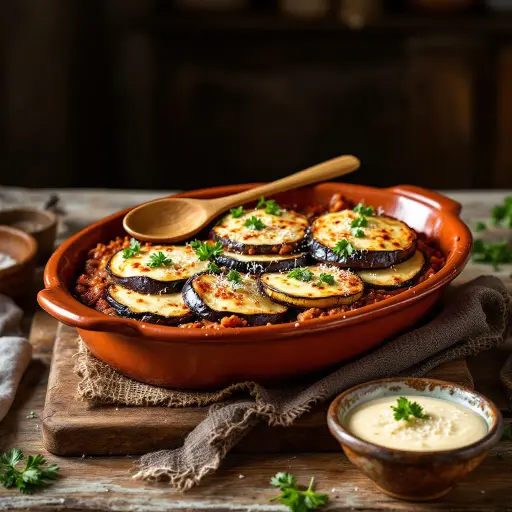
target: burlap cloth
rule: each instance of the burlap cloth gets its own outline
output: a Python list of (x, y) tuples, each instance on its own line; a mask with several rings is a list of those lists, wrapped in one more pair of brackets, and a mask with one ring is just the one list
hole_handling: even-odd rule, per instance
[[(208, 474), (216, 470), (226, 454), (258, 421), (265, 421), (270, 425), (290, 426), (293, 421), (319, 402), (327, 400), (353, 385), (374, 379), (395, 376), (420, 376), (441, 363), (472, 355), (502, 343), (508, 326), (510, 300), (505, 287), (499, 279), (489, 276), (483, 276), (457, 289), (444, 303), (438, 315), (428, 323), (389, 342), (358, 359), (342, 366), (332, 373), (313, 383), (286, 389), (266, 389), (254, 382), (239, 383), (217, 392), (187, 392), (154, 387), (124, 377), (91, 355), (81, 341), (75, 370), (81, 378), (78, 391), (80, 396), (97, 404), (116, 404), (144, 406), (185, 407), (213, 404), (206, 419), (187, 436), (182, 447), (174, 450), (163, 450), (142, 456), (136, 463), (137, 471), (135, 478), (154, 480), (167, 480), (178, 489), (185, 490), (198, 483)], [(234, 395), (245, 398), (234, 401)]]

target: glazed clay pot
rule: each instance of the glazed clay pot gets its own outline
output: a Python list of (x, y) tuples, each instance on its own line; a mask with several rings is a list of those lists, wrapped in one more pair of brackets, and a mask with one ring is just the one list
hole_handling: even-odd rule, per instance
[[(446, 265), (433, 277), (411, 289), (376, 304), (342, 314), (295, 323), (230, 329), (187, 329), (158, 325), (105, 315), (82, 304), (72, 296), (75, 279), (82, 271), (88, 251), (99, 242), (107, 242), (116, 236), (123, 235), (122, 220), (128, 209), (115, 214), (90, 226), (63, 243), (50, 259), (45, 272), (45, 289), (39, 293), (38, 299), (41, 306), (59, 320), (75, 327), (92, 353), (129, 377), (152, 384), (178, 388), (201, 389), (215, 388), (239, 381), (254, 380), (264, 383), (273, 383), (331, 367), (377, 346), (385, 340), (411, 327), (429, 311), (439, 298), (443, 290), (463, 269), (469, 257), (471, 245), (471, 233), (459, 218), (460, 204), (436, 193), (410, 186), (383, 189), (336, 183), (324, 183), (276, 195), (277, 202), (300, 207), (321, 203), (327, 204), (334, 193), (339, 193), (356, 202), (362, 201), (381, 208), (388, 214), (404, 220), (415, 229), (436, 239), (447, 258)], [(180, 196), (205, 199), (219, 197), (243, 191), (255, 185), (237, 185), (187, 192)]]

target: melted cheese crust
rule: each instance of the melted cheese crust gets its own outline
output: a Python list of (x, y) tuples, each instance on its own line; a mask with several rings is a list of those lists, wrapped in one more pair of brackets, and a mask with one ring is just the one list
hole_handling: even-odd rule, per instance
[(347, 239), (356, 251), (402, 251), (410, 248), (416, 238), (414, 233), (404, 222), (388, 217), (367, 217), (368, 226), (361, 228), (364, 232), (364, 237), (358, 238), (351, 233), (351, 222), (360, 216), (352, 210), (343, 210), (338, 212), (326, 214), (317, 218), (312, 225), (311, 232), (313, 237), (323, 245), (331, 249), (342, 239)]
[[(122, 251), (117, 252), (112, 258), (109, 263), (110, 269), (113, 274), (120, 277), (136, 277), (145, 276), (158, 281), (172, 281), (184, 279), (201, 272), (206, 271), (208, 265), (208, 261), (199, 261), (194, 249), (190, 246), (174, 246), (157, 245), (148, 247), (142, 247), (139, 255), (124, 260)], [(163, 266), (152, 268), (148, 266), (152, 254), (156, 254), (162, 251), (166, 258), (171, 258), (172, 264), (168, 266)]]
[(357, 273), (362, 280), (366, 283), (377, 286), (398, 287), (405, 283), (410, 281), (416, 277), (423, 269), (425, 262), (424, 254), (420, 251), (416, 251), (412, 257), (405, 261), (387, 268), (379, 269), (358, 270)]
[[(231, 241), (248, 245), (275, 245), (291, 243), (296, 243), (304, 238), (308, 225), (308, 221), (306, 217), (293, 211), (283, 210), (280, 216), (268, 214), (262, 209), (252, 209), (244, 212), (238, 219), (229, 214), (222, 218), (219, 224), (214, 227), (213, 231), (220, 237), (228, 239)], [(264, 223), (265, 228), (260, 230), (246, 227), (244, 222), (254, 216)]]
[(154, 295), (142, 294), (122, 287), (118, 285), (112, 285), (108, 291), (110, 296), (119, 303), (126, 306), (134, 313), (150, 313), (165, 317), (181, 317), (191, 312), (184, 302), (181, 293), (166, 294), (160, 295)]
[[(364, 288), (363, 282), (357, 275), (350, 271), (327, 265), (305, 267), (315, 274), (309, 282), (304, 282), (287, 276), (288, 272), (284, 273), (266, 273), (261, 275), (261, 281), (266, 285), (286, 295), (295, 297), (322, 298), (336, 296), (343, 296), (362, 295)], [(325, 283), (317, 285), (321, 273), (331, 274), (336, 281), (332, 285)]]
[(192, 285), (194, 289), (204, 303), (213, 310), (221, 312), (223, 311), (248, 315), (259, 314), (274, 314), (286, 312), (287, 308), (270, 300), (259, 292), (256, 279), (248, 275), (242, 275), (242, 283), (236, 286), (223, 275), (202, 274), (194, 279)]

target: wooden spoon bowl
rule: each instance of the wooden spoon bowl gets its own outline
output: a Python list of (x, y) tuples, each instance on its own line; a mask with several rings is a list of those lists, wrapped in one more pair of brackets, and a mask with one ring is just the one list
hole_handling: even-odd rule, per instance
[(208, 200), (203, 200), (184, 198), (176, 198), (162, 199), (144, 204), (132, 210), (124, 217), (123, 224), (124, 229), (136, 239), (151, 242), (161, 242), (172, 243), (184, 240), (196, 234), (219, 215), (232, 207), (243, 204), (256, 199), (263, 195), (271, 195), (341, 176), (349, 173), (359, 168), (360, 162), (355, 156), (345, 155), (330, 160), (271, 183), (267, 184), (230, 196)]

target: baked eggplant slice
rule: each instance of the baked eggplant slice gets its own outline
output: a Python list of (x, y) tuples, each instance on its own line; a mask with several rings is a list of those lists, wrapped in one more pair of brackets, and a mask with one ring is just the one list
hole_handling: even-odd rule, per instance
[(306, 265), (309, 258), (309, 253), (301, 253), (281, 255), (277, 254), (258, 254), (252, 255), (230, 252), (224, 252), (223, 254), (215, 257), (214, 260), (217, 265), (232, 269), (242, 273), (258, 274), (264, 272), (272, 272), (283, 271)]
[(149, 295), (136, 292), (122, 287), (122, 286), (114, 284), (108, 288), (106, 298), (108, 303), (112, 306), (119, 316), (130, 318), (147, 322), (172, 326), (191, 321), (194, 316), (190, 310), (185, 304), (180, 292), (171, 294), (159, 295)]
[(304, 267), (288, 273), (264, 273), (259, 278), (261, 291), (273, 301), (296, 308), (328, 308), (351, 304), (362, 297), (364, 290), (364, 284), (356, 274), (348, 270), (326, 265)]
[[(187, 279), (195, 274), (206, 271), (209, 261), (199, 261), (194, 249), (190, 246), (174, 246), (156, 245), (141, 248), (140, 253), (126, 259), (122, 256), (124, 251), (120, 251), (113, 255), (106, 267), (108, 273), (114, 282), (126, 288), (145, 294), (169, 294), (181, 290)], [(163, 254), (168, 264), (152, 267), (154, 260), (159, 257), (159, 253)]]
[(390, 289), (405, 287), (413, 284), (416, 278), (420, 276), (424, 271), (426, 260), (422, 252), (417, 250), (412, 257), (405, 261), (384, 269), (377, 269), (359, 270), (357, 273), (361, 279), (367, 286), (375, 288)]
[(306, 232), (309, 224), (306, 217), (296, 212), (289, 210), (281, 210), (281, 215), (271, 215), (260, 209), (252, 209), (244, 212), (241, 216), (235, 217), (230, 213), (224, 216), (212, 229), (212, 238), (222, 243), (224, 247), (234, 252), (249, 254), (267, 254), (272, 253), (276, 254), (281, 253), (283, 248), (287, 248), (287, 252), (298, 251), (304, 246)]
[[(353, 222), (360, 218), (359, 214), (351, 210), (343, 210), (338, 212), (326, 214), (317, 218), (313, 223), (310, 230), (309, 247), (310, 253), (313, 258), (319, 261), (343, 267), (360, 268), (386, 268), (404, 261), (413, 255), (416, 249), (416, 234), (407, 224), (394, 218), (386, 216), (367, 216), (365, 227), (353, 228)], [(339, 243), (350, 244), (349, 251), (338, 251)]]
[(257, 279), (248, 275), (242, 276), (239, 284), (231, 282), (222, 274), (210, 274), (204, 273), (192, 277), (188, 280), (183, 288), (182, 293), (185, 304), (199, 317), (215, 322), (219, 321), (224, 317), (234, 315), (246, 320), (249, 325), (255, 326), (283, 322), (288, 308), (272, 301), (266, 296), (261, 294), (258, 287)]

